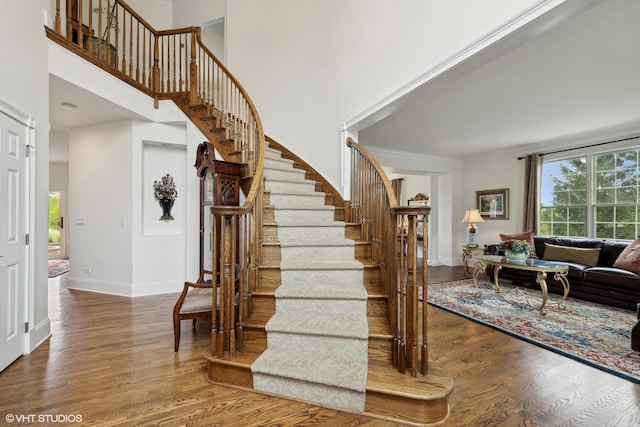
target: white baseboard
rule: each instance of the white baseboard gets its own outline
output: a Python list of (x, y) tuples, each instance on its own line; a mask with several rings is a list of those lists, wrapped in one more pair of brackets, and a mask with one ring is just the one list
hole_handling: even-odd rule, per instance
[(73, 277), (69, 277), (66, 286), (69, 289), (79, 290), (114, 295), (132, 297), (181, 292), (185, 281), (150, 282), (144, 283), (130, 283), (106, 281)]
[(33, 351), (45, 341), (51, 337), (51, 323), (49, 317), (48, 317), (29, 331), (28, 335), (29, 347), (25, 353), (30, 353)]

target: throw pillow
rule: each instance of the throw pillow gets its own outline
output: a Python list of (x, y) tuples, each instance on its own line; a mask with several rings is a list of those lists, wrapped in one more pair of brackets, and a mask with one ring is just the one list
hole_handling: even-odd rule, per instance
[(620, 254), (614, 263), (613, 267), (622, 269), (633, 272), (640, 275), (640, 235), (635, 240), (628, 245)]
[(534, 242), (534, 233), (531, 231), (521, 233), (517, 234), (500, 234), (501, 241), (512, 240), (525, 240), (530, 244), (531, 248), (530, 257), (538, 259)]
[(600, 250), (600, 248), (580, 248), (565, 246), (561, 246), (545, 243), (545, 249), (543, 257), (543, 260), (571, 262), (585, 265), (593, 267), (593, 266), (597, 266)]

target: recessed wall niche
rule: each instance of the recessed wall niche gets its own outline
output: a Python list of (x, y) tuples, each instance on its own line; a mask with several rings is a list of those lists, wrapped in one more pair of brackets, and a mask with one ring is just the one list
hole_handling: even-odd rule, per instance
[[(142, 222), (144, 235), (173, 235), (186, 233), (187, 197), (186, 185), (187, 181), (187, 153), (186, 146), (146, 141), (143, 143), (142, 162), (142, 187), (141, 191), (142, 203)], [(157, 180), (169, 173), (174, 179), (178, 195), (171, 210), (174, 221), (161, 221), (162, 210), (154, 194), (153, 182)]]

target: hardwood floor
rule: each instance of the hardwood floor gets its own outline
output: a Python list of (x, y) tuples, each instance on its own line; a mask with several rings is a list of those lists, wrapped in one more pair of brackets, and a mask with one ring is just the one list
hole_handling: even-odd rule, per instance
[[(393, 424), (386, 421), (212, 384), (205, 380), (206, 363), (201, 350), (209, 343), (208, 325), (203, 323), (193, 330), (190, 322), (183, 322), (180, 352), (173, 353), (171, 310), (178, 294), (131, 298), (69, 290), (54, 283), (50, 287), (50, 314), (53, 336), (33, 353), (20, 358), (0, 374), (0, 420), (0, 425), (24, 425), (28, 423), (8, 422), (7, 415), (32, 416), (32, 424), (40, 424), (38, 416), (59, 416), (56, 425), (145, 426), (149, 425), (178, 426), (322, 425), (341, 426), (388, 426)], [(430, 357), (455, 377), (455, 387), (450, 399), (451, 414), (446, 426), (640, 426), (640, 386), (431, 306), (429, 310)], [(464, 278), (460, 267), (430, 267), (430, 283)], [(72, 415), (82, 417), (82, 423), (73, 423)]]

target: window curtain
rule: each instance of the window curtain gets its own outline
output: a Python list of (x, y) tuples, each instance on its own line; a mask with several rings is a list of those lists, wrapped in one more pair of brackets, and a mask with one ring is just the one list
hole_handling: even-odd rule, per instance
[(523, 226), (523, 231), (532, 231), (537, 235), (538, 211), (538, 201), (539, 197), (538, 184), (542, 156), (539, 154), (531, 154), (526, 156), (525, 160), (524, 201)]
[(395, 179), (391, 180), (392, 187), (396, 196), (396, 198), (399, 204), (402, 204), (401, 199), (402, 183), (403, 179), (399, 178), (401, 179)]

